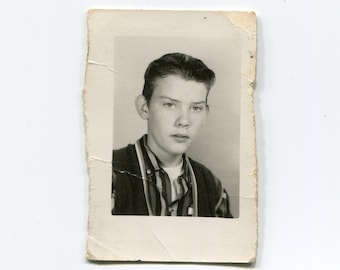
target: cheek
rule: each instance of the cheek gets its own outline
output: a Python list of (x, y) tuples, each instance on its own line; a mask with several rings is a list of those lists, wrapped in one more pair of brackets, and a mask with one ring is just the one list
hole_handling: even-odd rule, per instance
[(169, 126), (171, 121), (169, 116), (163, 113), (159, 113), (152, 115), (149, 119), (149, 125), (153, 128), (151, 129), (159, 131), (166, 130), (167, 126)]
[(199, 127), (198, 128), (204, 124), (206, 119), (206, 116), (204, 115), (197, 115), (193, 118), (195, 125), (195, 126)]
[(176, 118), (174, 113), (165, 111), (159, 111), (158, 113), (154, 115), (153, 120), (154, 118), (154, 122), (157, 122), (159, 126), (167, 126), (172, 125)]

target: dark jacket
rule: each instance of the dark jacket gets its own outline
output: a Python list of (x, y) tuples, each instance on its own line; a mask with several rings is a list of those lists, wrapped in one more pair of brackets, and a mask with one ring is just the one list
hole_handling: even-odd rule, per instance
[[(115, 206), (112, 213), (116, 215), (149, 215), (144, 192), (143, 181), (140, 170), (135, 147), (132, 145), (128, 145), (127, 147), (113, 151), (112, 170), (112, 175), (113, 179), (112, 184), (112, 188), (115, 192)], [(213, 175), (211, 171), (201, 164), (191, 159), (190, 160), (196, 179), (197, 187), (198, 209), (198, 216), (211, 217), (216, 216), (215, 207), (220, 198), (222, 186), (219, 180)], [(227, 213), (224, 217), (232, 217), (232, 216), (229, 210), (229, 205), (227, 205)], [(227, 204), (229, 204), (229, 200), (227, 200)]]

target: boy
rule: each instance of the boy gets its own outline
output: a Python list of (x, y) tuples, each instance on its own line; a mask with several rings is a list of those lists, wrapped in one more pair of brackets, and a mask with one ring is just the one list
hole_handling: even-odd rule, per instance
[(215, 74), (200, 60), (185, 54), (177, 53), (171, 53), (151, 62), (146, 71), (144, 77), (145, 82), (142, 95), (138, 96), (135, 103), (137, 111), (141, 118), (147, 121), (147, 133), (134, 144), (118, 150), (113, 150), (112, 173), (112, 214), (122, 215), (191, 216), (222, 217), (232, 217), (229, 208), (228, 196), (221, 183), (207, 168), (188, 157), (185, 153), (193, 142), (201, 127), (204, 123), (209, 110), (207, 99), (209, 92), (215, 81)]

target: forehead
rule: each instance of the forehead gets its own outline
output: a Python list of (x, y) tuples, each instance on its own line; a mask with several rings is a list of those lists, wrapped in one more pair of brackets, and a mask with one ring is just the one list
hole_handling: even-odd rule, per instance
[(204, 83), (193, 80), (189, 80), (185, 79), (180, 76), (176, 75), (170, 75), (165, 77), (157, 79), (155, 83), (153, 94), (152, 96), (156, 98), (159, 97), (182, 98), (189, 99), (197, 99), (199, 100), (206, 99), (208, 94), (208, 89)]

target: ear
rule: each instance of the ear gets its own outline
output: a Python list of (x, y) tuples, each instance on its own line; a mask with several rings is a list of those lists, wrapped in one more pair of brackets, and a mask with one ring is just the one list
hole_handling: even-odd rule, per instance
[(206, 104), (206, 112), (207, 116), (209, 113), (209, 109), (210, 109), (208, 104)]
[(145, 120), (148, 119), (148, 107), (147, 102), (144, 96), (142, 95), (138, 95), (135, 101), (135, 106), (137, 111), (141, 118)]
[(209, 106), (207, 103), (205, 111), (205, 116), (203, 122), (204, 125), (206, 122), (206, 118), (208, 117), (209, 113)]

